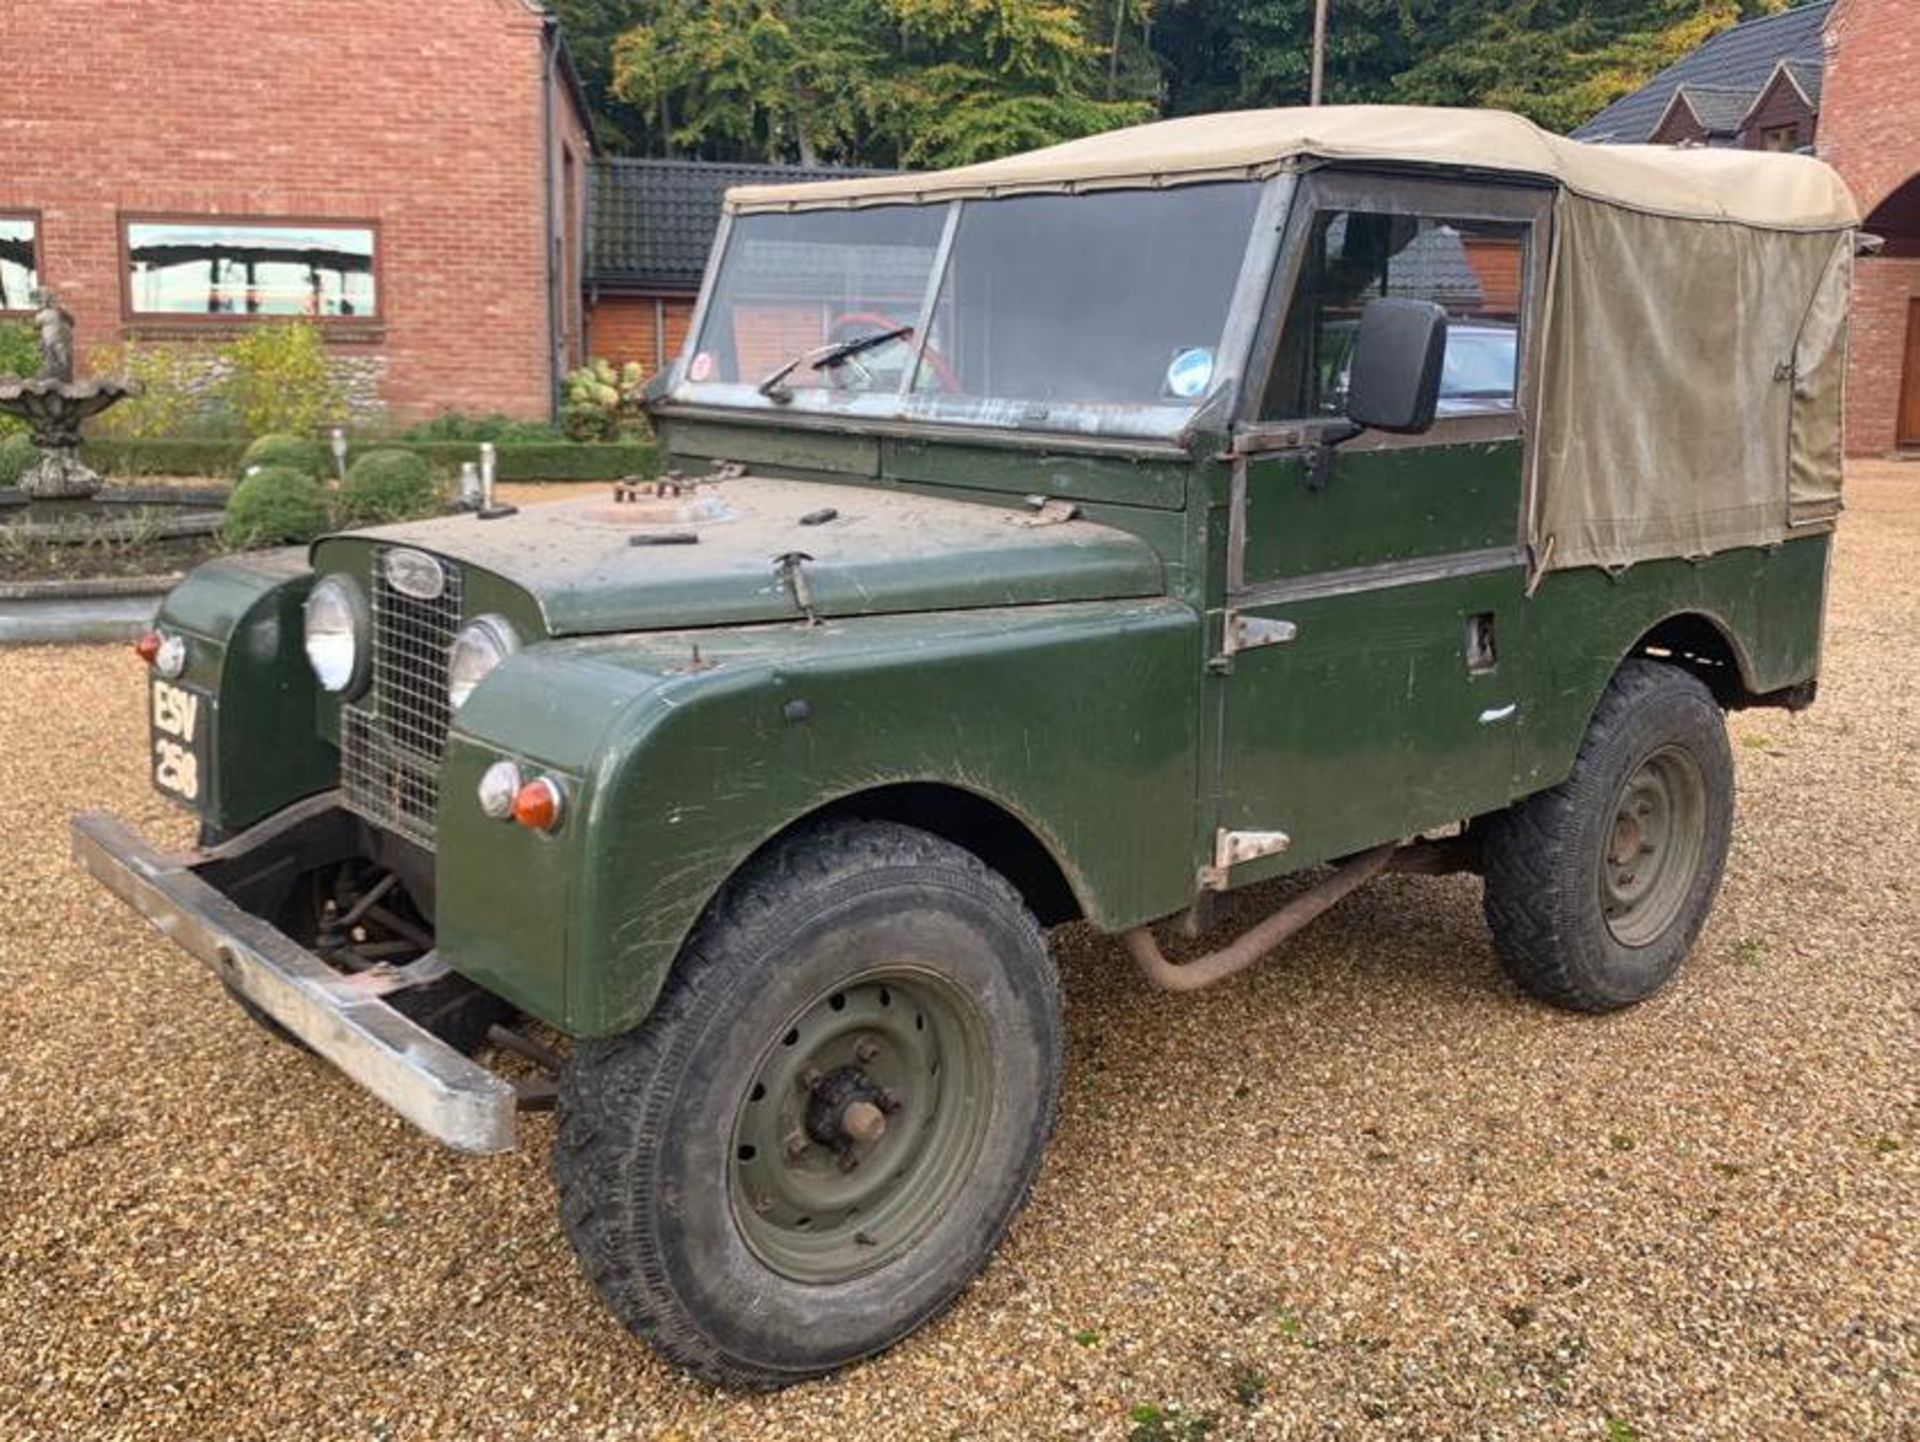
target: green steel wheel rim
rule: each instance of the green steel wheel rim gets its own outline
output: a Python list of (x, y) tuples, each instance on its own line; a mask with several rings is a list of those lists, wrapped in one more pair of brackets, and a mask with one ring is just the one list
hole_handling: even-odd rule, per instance
[(1705, 850), (1708, 811), (1705, 780), (1697, 759), (1681, 747), (1669, 745), (1656, 749), (1631, 773), (1619, 792), (1600, 867), (1600, 900), (1609, 931), (1620, 945), (1637, 948), (1651, 944), (1663, 934), (1685, 907)]
[(826, 1285), (850, 1281), (898, 1258), (933, 1229), (973, 1169), (992, 1110), (993, 1068), (985, 1018), (972, 1000), (930, 969), (903, 964), (869, 970), (843, 981), (799, 1010), (769, 1044), (742, 1088), (729, 1158), (729, 1197), (740, 1235), (770, 1269), (797, 1282)]

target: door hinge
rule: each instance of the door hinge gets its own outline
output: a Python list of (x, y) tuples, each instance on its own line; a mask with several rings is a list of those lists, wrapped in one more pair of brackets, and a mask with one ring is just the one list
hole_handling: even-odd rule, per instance
[(1211, 669), (1223, 673), (1232, 670), (1231, 658), (1239, 652), (1292, 642), (1297, 637), (1297, 626), (1293, 622), (1247, 615), (1237, 611), (1227, 610), (1224, 614), (1221, 652), (1208, 663)]
[(1215, 847), (1212, 864), (1201, 869), (1200, 885), (1207, 890), (1225, 890), (1229, 883), (1229, 873), (1234, 866), (1265, 857), (1283, 853), (1290, 847), (1290, 835), (1281, 831), (1236, 831), (1222, 828), (1216, 832)]

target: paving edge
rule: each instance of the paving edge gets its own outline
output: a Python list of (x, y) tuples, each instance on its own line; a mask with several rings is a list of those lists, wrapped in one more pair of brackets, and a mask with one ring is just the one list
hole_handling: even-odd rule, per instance
[(0, 584), (0, 645), (107, 643), (132, 640), (149, 627), (164, 595), (180, 579), (175, 576)]

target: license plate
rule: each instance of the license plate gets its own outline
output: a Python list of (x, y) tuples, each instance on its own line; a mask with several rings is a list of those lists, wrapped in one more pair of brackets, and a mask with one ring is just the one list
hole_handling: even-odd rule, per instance
[(207, 738), (212, 726), (212, 701), (207, 692), (156, 677), (152, 682), (150, 712), (154, 785), (161, 791), (180, 800), (197, 803), (201, 799)]

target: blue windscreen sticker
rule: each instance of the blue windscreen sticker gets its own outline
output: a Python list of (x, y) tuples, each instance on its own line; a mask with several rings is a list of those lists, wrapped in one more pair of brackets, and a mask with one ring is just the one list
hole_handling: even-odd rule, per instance
[(1196, 347), (1183, 350), (1174, 356), (1167, 369), (1165, 384), (1169, 394), (1180, 399), (1195, 399), (1204, 392), (1212, 377), (1214, 362), (1213, 352), (1207, 348)]

